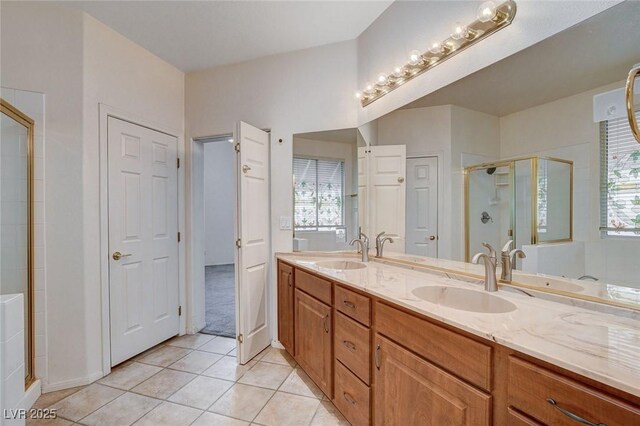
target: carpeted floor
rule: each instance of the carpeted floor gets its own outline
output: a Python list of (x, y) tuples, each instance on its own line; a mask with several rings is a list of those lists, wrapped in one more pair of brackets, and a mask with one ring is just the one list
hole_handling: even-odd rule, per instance
[(205, 291), (206, 299), (205, 303), (206, 311), (206, 326), (200, 333), (211, 334), (221, 336), (232, 337), (236, 337), (235, 296), (234, 264), (229, 265), (209, 266), (205, 266)]

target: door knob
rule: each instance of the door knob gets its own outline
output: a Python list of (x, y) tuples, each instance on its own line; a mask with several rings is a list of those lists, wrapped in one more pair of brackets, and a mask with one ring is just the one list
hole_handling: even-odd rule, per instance
[(430, 238), (428, 239), (432, 241), (436, 240), (437, 237), (434, 235), (432, 235), (427, 238)]
[(112, 254), (112, 258), (117, 261), (124, 257), (128, 257), (132, 255), (130, 254), (124, 254), (118, 251), (116, 251)]
[(251, 167), (247, 165), (243, 165), (242, 169), (243, 173), (245, 173), (246, 174), (250, 169), (251, 171)]
[(398, 177), (397, 180), (397, 182), (402, 183), (406, 180), (405, 179), (404, 177)]

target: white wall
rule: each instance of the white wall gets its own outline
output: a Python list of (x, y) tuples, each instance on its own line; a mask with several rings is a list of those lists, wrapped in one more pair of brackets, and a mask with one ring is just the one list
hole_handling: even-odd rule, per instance
[(45, 95), (46, 147), (44, 161), (47, 172), (45, 183), (46, 234), (47, 314), (48, 377), (43, 380), (44, 390), (52, 390), (86, 383), (102, 375), (102, 332), (101, 327), (98, 123), (98, 104), (102, 103), (174, 129), (176, 135), (182, 135), (184, 115), (184, 74), (90, 17), (78, 11), (51, 4), (22, 2), (10, 3), (3, 2), (1, 22), (1, 86), (40, 92)]
[(236, 189), (234, 171), (235, 152), (232, 143), (222, 142), (204, 143), (204, 216), (205, 238), (205, 265), (221, 265), (234, 263), (235, 249), (235, 234), (234, 230), (235, 222), (235, 209), (234, 205)]
[[(358, 121), (359, 125), (375, 119), (409, 103), (555, 34), (616, 4), (621, 1), (582, 1), (578, 0), (534, 1), (517, 1), (517, 14), (511, 25), (411, 81), (364, 108), (358, 108)], [(483, 1), (395, 2), (368, 28), (358, 38), (358, 69), (357, 84), (360, 91), (368, 81), (373, 81), (380, 72), (390, 73), (396, 66), (406, 63), (409, 51), (413, 49), (425, 50), (434, 40), (441, 41), (450, 35), (452, 24), (458, 21), (470, 22), (475, 19), (477, 7)]]

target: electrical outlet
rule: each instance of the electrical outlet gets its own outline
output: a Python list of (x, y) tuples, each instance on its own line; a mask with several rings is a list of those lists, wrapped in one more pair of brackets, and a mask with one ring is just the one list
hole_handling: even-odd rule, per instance
[(283, 230), (291, 230), (292, 228), (292, 218), (289, 216), (281, 216), (280, 219), (280, 229)]

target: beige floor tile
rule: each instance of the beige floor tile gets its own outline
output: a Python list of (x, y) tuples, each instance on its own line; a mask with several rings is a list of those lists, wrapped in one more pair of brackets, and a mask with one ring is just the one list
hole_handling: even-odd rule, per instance
[(26, 426), (68, 426), (73, 425), (73, 422), (65, 419), (59, 418), (53, 419), (26, 419)]
[(200, 416), (203, 412), (203, 411), (181, 405), (175, 404), (165, 401), (156, 407), (135, 423), (136, 426), (188, 426)]
[(212, 352), (220, 354), (226, 354), (236, 348), (236, 343), (235, 339), (231, 338), (221, 337), (216, 337), (197, 349), (204, 351)]
[(201, 373), (223, 357), (223, 355), (209, 352), (199, 351), (196, 350), (187, 355), (169, 366), (170, 369), (180, 370), (197, 374)]
[(260, 360), (260, 361), (280, 364), (284, 365), (288, 365), (293, 367), (297, 364), (292, 357), (285, 350), (271, 347), (266, 353)]
[(307, 374), (300, 368), (295, 368), (287, 378), (279, 389), (281, 391), (294, 394), (322, 399), (324, 394), (315, 384)]
[(237, 383), (210, 407), (209, 411), (235, 418), (249, 421), (253, 420), (275, 392), (271, 390)]
[(132, 391), (138, 393), (151, 397), (161, 399), (166, 399), (196, 377), (196, 375), (185, 372), (165, 369), (132, 389)]
[(236, 347), (227, 354), (229, 356), (233, 356), (233, 357), (237, 356), (237, 347)]
[(174, 394), (168, 399), (170, 401), (204, 410), (208, 408), (234, 384), (231, 382), (209, 377), (199, 376)]
[(163, 342), (139, 354), (130, 360), (132, 361), (136, 361), (142, 358), (159, 349), (165, 345), (165, 343)]
[(322, 401), (318, 407), (311, 423), (311, 426), (349, 426), (350, 424), (338, 410), (330, 401)]
[(217, 414), (208, 412), (206, 412), (191, 425), (193, 426), (240, 426), (249, 425), (249, 423), (241, 420), (231, 418)]
[(259, 414), (255, 420), (255, 423), (271, 426), (282, 426), (289, 425), (294, 426), (309, 425), (320, 403), (318, 399), (289, 394), (280, 392), (276, 393)]
[(244, 365), (238, 365), (235, 357), (225, 356), (218, 361), (202, 373), (203, 375), (233, 381), (240, 379), (247, 371), (257, 363), (254, 360)]
[(157, 366), (149, 365), (136, 362), (131, 362), (116, 368), (108, 375), (97, 382), (101, 384), (126, 390), (129, 390), (162, 370), (162, 368)]
[(37, 409), (46, 408), (75, 393), (84, 388), (83, 386), (46, 393), (41, 395), (34, 404), (32, 408)]
[(165, 343), (170, 346), (175, 346), (184, 348), (195, 349), (212, 340), (215, 336), (197, 333), (198, 334), (187, 334), (182, 336), (176, 337)]
[(93, 384), (75, 393), (53, 405), (52, 408), (56, 409), (58, 416), (70, 420), (77, 421), (118, 397), (124, 393), (124, 391), (97, 384)]
[(139, 360), (138, 361), (143, 363), (166, 367), (183, 357), (192, 351), (191, 350), (183, 348), (171, 346), (163, 346), (163, 347), (147, 355)]
[(291, 367), (277, 364), (264, 363), (260, 361), (247, 372), (244, 375), (238, 382), (240, 383), (273, 389), (277, 389), (284, 381), (293, 370)]
[(90, 426), (123, 426), (130, 425), (157, 406), (161, 401), (129, 392), (127, 392), (83, 419), (82, 418), (81, 423)]
[(270, 346), (269, 346), (255, 356), (252, 360), (257, 361), (261, 360), (267, 353), (269, 353), (272, 347)]

